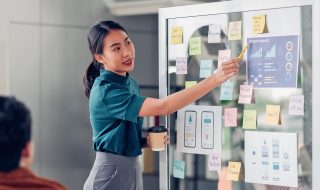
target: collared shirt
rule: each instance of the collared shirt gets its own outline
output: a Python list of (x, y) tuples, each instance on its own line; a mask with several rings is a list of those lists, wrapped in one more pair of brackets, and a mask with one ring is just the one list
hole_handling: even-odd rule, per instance
[(0, 189), (3, 190), (65, 190), (67, 189), (57, 182), (42, 178), (35, 175), (29, 170), (25, 168), (19, 168), (15, 170), (10, 172), (4, 173), (5, 172), (0, 172)]
[(90, 93), (89, 104), (90, 120), (93, 131), (93, 142), (95, 151), (107, 152), (130, 157), (142, 154), (141, 149), (142, 137), (141, 130), (143, 119), (138, 115), (141, 107), (146, 97), (141, 96), (137, 82), (128, 75), (128, 72), (125, 77), (107, 70), (100, 70), (100, 76), (96, 78)]

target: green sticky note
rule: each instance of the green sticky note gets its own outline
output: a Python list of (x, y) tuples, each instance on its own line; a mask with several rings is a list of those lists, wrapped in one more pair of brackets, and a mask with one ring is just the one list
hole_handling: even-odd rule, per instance
[(234, 82), (231, 80), (229, 80), (227, 81), (223, 83), (222, 83), (221, 87), (220, 96), (220, 100), (233, 100), (233, 96)]
[(185, 81), (185, 88), (188, 88), (197, 84), (197, 81)]
[(244, 110), (243, 115), (243, 129), (256, 129), (257, 125), (256, 119), (257, 115), (257, 111), (255, 110)]
[(189, 46), (189, 55), (200, 55), (201, 53), (201, 37), (192, 37), (191, 39), (190, 37)]
[(173, 177), (184, 179), (185, 175), (185, 162), (180, 160), (174, 160), (173, 167)]

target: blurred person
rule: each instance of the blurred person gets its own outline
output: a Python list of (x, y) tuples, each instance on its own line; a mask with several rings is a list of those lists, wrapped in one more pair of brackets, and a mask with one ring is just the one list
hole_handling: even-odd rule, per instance
[[(93, 132), (93, 145), (96, 152), (96, 158), (89, 176), (84, 185), (84, 190), (104, 190), (108, 189), (113, 190), (143, 190), (142, 173), (138, 159), (143, 145), (141, 135), (141, 129), (144, 116), (149, 116), (168, 115), (186, 106), (205, 95), (228, 79), (236, 75), (238, 71), (240, 59), (231, 59), (220, 66), (214, 74), (192, 87), (185, 89), (161, 99), (145, 97), (141, 96), (137, 82), (128, 75), (134, 69), (135, 61), (135, 48), (126, 31), (120, 24), (112, 21), (102, 21), (97, 23), (89, 30), (88, 41), (93, 60), (85, 73), (84, 80), (85, 91), (89, 101), (90, 120)], [(168, 144), (168, 136), (166, 136), (162, 143)]]
[(67, 190), (62, 185), (54, 181), (36, 176), (30, 169), (33, 161), (34, 151), (33, 145), (31, 141), (31, 115), (29, 109), (21, 102), (12, 97), (0, 96), (0, 168), (0, 190)]

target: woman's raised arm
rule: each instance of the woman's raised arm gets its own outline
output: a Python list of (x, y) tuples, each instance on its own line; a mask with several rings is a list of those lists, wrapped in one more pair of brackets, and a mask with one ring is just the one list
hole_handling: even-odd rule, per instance
[(230, 78), (236, 75), (238, 71), (240, 59), (236, 58), (237, 59), (232, 59), (222, 64), (221, 65), (214, 74), (207, 78), (203, 80), (199, 83), (189, 88), (180, 91), (161, 99), (151, 98), (146, 98), (140, 110), (139, 115), (140, 117), (147, 116), (168, 115), (186, 106), (200, 98)]

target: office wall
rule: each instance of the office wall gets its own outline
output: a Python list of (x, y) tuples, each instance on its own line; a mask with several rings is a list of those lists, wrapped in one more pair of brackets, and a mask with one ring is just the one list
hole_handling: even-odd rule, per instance
[[(33, 117), (33, 139), (35, 143), (36, 153), (34, 168), (37, 174), (57, 180), (71, 189), (81, 189), (93, 163), (94, 155), (91, 142), (92, 134), (88, 117), (88, 102), (83, 93), (82, 76), (91, 59), (86, 39), (87, 30), (98, 20), (107, 19), (115, 19), (126, 27), (130, 36), (135, 44), (137, 57), (135, 70), (132, 74), (144, 88), (140, 90), (144, 95), (158, 97), (158, 48), (157, 16), (142, 16), (115, 18), (110, 15), (101, 0), (65, 0), (6, 0), (6, 4), (10, 6), (8, 19), (7, 34), (0, 33), (1, 36), (8, 36), (8, 42), (9, 72), (3, 72), (1, 64), (0, 77), (8, 75), (9, 81), (7, 86), (10, 93), (25, 102), (31, 109)], [(3, 59), (1, 46), (2, 42), (0, 40), (0, 58)], [(1, 27), (4, 22), (0, 19)]]
[(0, 0), (0, 49), (0, 94), (7, 94), (8, 92), (8, 40), (7, 36), (8, 36), (9, 12), (9, 7), (6, 1), (7, 0)]

